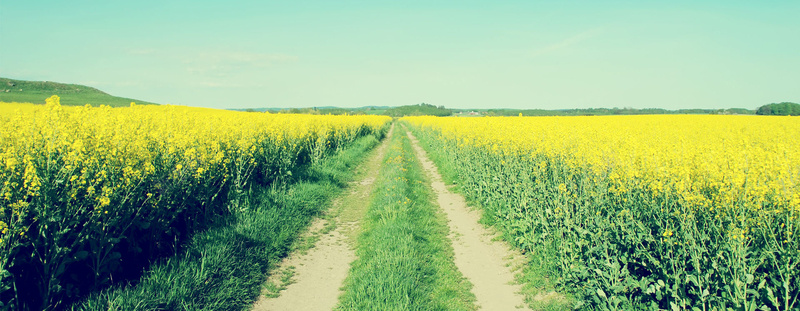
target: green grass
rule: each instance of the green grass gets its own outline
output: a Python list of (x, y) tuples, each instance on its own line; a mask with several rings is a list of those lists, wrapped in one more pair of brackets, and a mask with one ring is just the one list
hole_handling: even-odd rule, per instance
[(280, 296), (280, 292), (286, 289), (289, 285), (294, 283), (293, 278), (295, 274), (295, 266), (289, 266), (281, 269), (280, 274), (280, 278), (274, 282), (268, 281), (264, 286), (264, 296), (271, 298), (276, 298)]
[(444, 216), (432, 202), (432, 194), (424, 177), (424, 172), (416, 159), (404, 129), (396, 128), (385, 157), (363, 225), (356, 252), (358, 259), (353, 263), (337, 310), (475, 310), (474, 296), (470, 291), (471, 285), (458, 271), (453, 262), (453, 252), (447, 235), (449, 230)]
[[(369, 150), (373, 149), (379, 142), (374, 136), (368, 136), (360, 139), (339, 153), (323, 160), (311, 167), (308, 174), (294, 183), (283, 188), (256, 189), (243, 204), (243, 208), (217, 226), (194, 236), (181, 254), (153, 265), (135, 284), (110, 289), (93, 295), (81, 303), (70, 307), (77, 310), (240, 310), (249, 308), (261, 292), (268, 275), (280, 260), (288, 254), (299, 234), (305, 230), (312, 219), (328, 208), (333, 198), (341, 192), (346, 184), (354, 178), (353, 171), (364, 159)], [(284, 282), (290, 282), (290, 274)]]
[(113, 107), (120, 107), (129, 106), (132, 101), (138, 104), (154, 104), (154, 103), (133, 99), (113, 96), (94, 88), (82, 85), (40, 81), (27, 81), (4, 78), (0, 78), (0, 102), (14, 102), (25, 103), (44, 104), (46, 99), (53, 95), (59, 95), (61, 105), (81, 106), (88, 104), (94, 106), (106, 105)]

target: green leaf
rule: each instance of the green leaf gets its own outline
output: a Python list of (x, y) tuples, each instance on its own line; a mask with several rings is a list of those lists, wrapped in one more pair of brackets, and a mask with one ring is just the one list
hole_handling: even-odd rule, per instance
[(596, 291), (598, 295), (599, 296), (605, 299), (607, 299), (606, 293), (601, 289), (597, 289)]
[(88, 251), (80, 251), (76, 252), (74, 256), (73, 256), (77, 261), (85, 259), (88, 255)]

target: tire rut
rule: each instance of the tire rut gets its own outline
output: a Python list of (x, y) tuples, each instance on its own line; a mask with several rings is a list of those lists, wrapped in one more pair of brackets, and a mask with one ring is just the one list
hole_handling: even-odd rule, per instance
[(463, 275), (474, 285), (472, 291), (476, 297), (478, 306), (485, 310), (529, 310), (525, 304), (523, 295), (521, 294), (522, 286), (515, 283), (512, 269), (524, 263), (525, 259), (523, 255), (510, 249), (507, 244), (494, 238), (497, 234), (479, 224), (480, 215), (478, 211), (469, 209), (464, 198), (460, 195), (450, 192), (445, 185), (436, 167), (419, 144), (418, 140), (409, 131), (408, 135), (412, 142), (418, 159), (427, 173), (437, 197), (438, 204), (446, 214), (451, 233), (449, 237), (453, 243), (453, 247), (455, 255), (454, 262)]
[[(284, 283), (285, 289), (281, 290), (278, 297), (268, 297), (262, 294), (254, 305), (252, 311), (279, 310), (332, 310), (336, 305), (341, 292), (340, 288), (350, 268), (350, 263), (357, 259), (354, 250), (356, 236), (360, 230), (360, 222), (366, 210), (373, 188), (389, 139), (393, 133), (394, 125), (387, 136), (361, 168), (363, 176), (360, 180), (351, 183), (349, 192), (335, 200), (329, 212), (331, 216), (315, 219), (302, 239), (318, 239), (312, 248), (305, 251), (296, 251), (285, 258), (270, 276), (267, 282), (275, 284)], [(291, 280), (280, 280), (286, 275), (285, 270), (289, 273)]]

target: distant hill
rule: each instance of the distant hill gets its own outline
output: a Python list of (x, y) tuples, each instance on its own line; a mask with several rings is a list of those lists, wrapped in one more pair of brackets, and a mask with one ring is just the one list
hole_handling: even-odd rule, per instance
[(89, 104), (93, 106), (107, 105), (112, 107), (129, 106), (132, 101), (138, 104), (156, 104), (149, 102), (127, 98), (113, 96), (95, 88), (74, 84), (68, 84), (44, 81), (29, 81), (17, 80), (6, 78), (0, 78), (0, 102), (25, 102), (37, 104), (44, 104), (46, 99), (53, 95), (58, 95), (62, 105), (66, 105), (79, 106)]
[(453, 114), (452, 110), (448, 109), (443, 106), (436, 106), (424, 103), (416, 105), (401, 106), (388, 109), (383, 114), (394, 117), (413, 116), (420, 116), (424, 115), (437, 116), (449, 116)]

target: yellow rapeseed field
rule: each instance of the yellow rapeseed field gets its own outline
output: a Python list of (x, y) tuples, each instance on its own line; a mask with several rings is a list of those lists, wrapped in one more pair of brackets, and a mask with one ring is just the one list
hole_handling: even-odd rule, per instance
[(613, 193), (626, 192), (633, 188), (645, 189), (656, 195), (666, 192), (677, 195), (684, 203), (696, 209), (720, 209), (740, 201), (750, 208), (766, 213), (774, 211), (763, 208), (779, 208), (800, 214), (800, 123), (800, 119), (787, 117), (692, 115), (671, 116), (653, 115), (647, 116), (539, 117), (515, 118), (452, 118), (414, 117), (406, 118), (411, 123), (438, 131), (443, 138), (458, 141), (461, 146), (477, 146), (489, 152), (525, 156), (544, 156), (564, 161), (571, 167), (588, 169), (611, 183)]
[[(130, 108), (90, 107), (61, 107), (56, 96), (45, 105), (0, 103), (0, 180), (2, 184), (0, 194), (5, 212), (18, 216), (39, 192), (43, 182), (56, 183), (68, 191), (65, 204), (81, 204), (101, 214), (114, 198), (122, 201), (126, 192), (159, 171), (170, 171), (168, 176), (187, 184), (193, 184), (206, 177), (221, 178), (224, 182), (232, 178), (238, 183), (244, 183), (257, 167), (268, 177), (301, 163), (304, 157), (314, 159), (340, 144), (344, 144), (367, 132), (377, 132), (388, 121), (387, 117), (362, 116), (346, 117), (249, 113), (175, 106), (137, 106), (133, 103)], [(3, 217), (0, 226), (7, 229), (9, 222)], [(157, 205), (157, 200), (150, 200), (150, 204)], [(236, 171), (227, 171), (231, 165)]]

